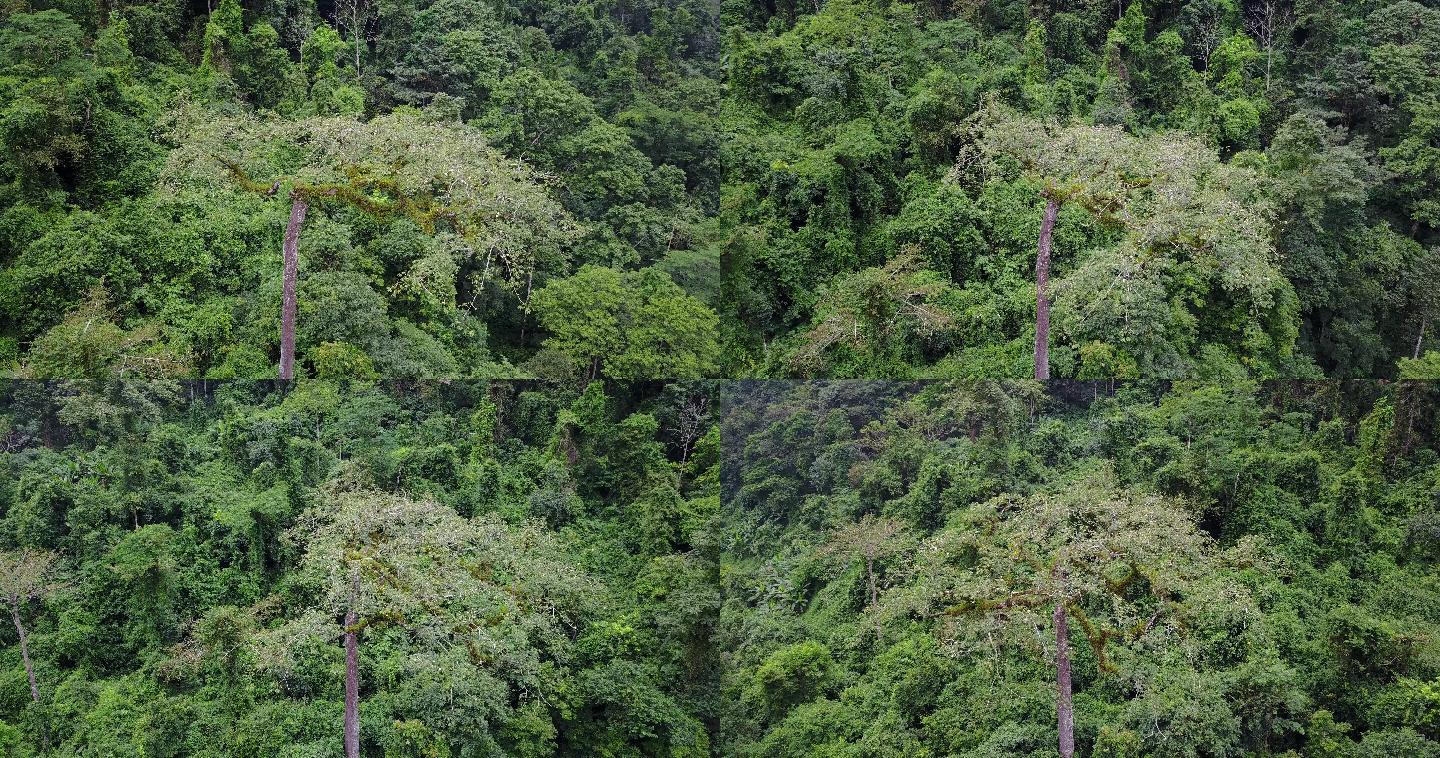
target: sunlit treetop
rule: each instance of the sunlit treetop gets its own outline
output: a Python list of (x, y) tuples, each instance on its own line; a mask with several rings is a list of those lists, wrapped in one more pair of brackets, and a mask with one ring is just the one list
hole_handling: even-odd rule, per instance
[(512, 281), (522, 280), (534, 270), (561, 271), (569, 245), (581, 231), (550, 193), (547, 177), (493, 149), (478, 130), (458, 123), (436, 123), (413, 113), (395, 113), (364, 122), (345, 117), (317, 117), (300, 120), (263, 119), (251, 116), (217, 118), (197, 110), (181, 109), (169, 120), (170, 140), (175, 146), (161, 174), (161, 191), (176, 200), (187, 200), (193, 192), (208, 196), (222, 189), (289, 195), (316, 204), (347, 204), (376, 217), (411, 220), (428, 232), (450, 232), (464, 242), (460, 254), (495, 265), (496, 271)]

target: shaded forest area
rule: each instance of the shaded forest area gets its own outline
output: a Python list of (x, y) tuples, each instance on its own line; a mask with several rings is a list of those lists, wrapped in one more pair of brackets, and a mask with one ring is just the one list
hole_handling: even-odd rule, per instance
[(718, 432), (711, 420), (712, 388), (702, 383), (561, 387), (538, 383), (422, 383), (110, 382), (0, 384), (0, 590), (9, 619), (0, 630), (0, 748), (7, 755), (217, 756), (712, 755), (719, 697), (716, 653), (708, 643), (719, 606), (717, 568)]
[(919, 383), (843, 381), (738, 383), (725, 391), (721, 518), (723, 605), (716, 637), (723, 677), (720, 754), (738, 756), (1267, 756), (1364, 758), (1440, 756), (1440, 505), (1440, 398), (1432, 384), (1324, 381), (1229, 385), (1107, 382)]
[[(984, 2), (849, 0), (803, 2), (724, 3), (726, 160), (721, 206), (726, 230), (724, 329), (728, 376), (947, 378), (1030, 376), (1037, 312), (1037, 258), (1049, 256), (1050, 362), (1060, 378), (1437, 377), (1434, 282), (1440, 271), (1440, 220), (1434, 198), (1440, 186), (1440, 9), (1434, 2), (1302, 0), (999, 0)], [(1038, 240), (1050, 235), (1053, 221), (1053, 250), (1042, 257)]]
[(296, 343), (288, 351), (300, 375), (326, 378), (413, 377), (696, 377), (717, 372), (719, 136), (714, 118), (720, 97), (716, 10), (706, 1), (621, 3), (327, 0), (110, 3), (20, 0), (0, 5), (0, 371), (24, 377), (274, 378), (284, 359), (280, 325), (284, 292)]

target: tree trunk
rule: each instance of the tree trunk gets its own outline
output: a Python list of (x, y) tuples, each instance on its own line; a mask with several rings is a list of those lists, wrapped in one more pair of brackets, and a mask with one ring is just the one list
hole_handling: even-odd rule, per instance
[(361, 13), (359, 0), (355, 0), (354, 11), (352, 18), (352, 40), (354, 47), (354, 65), (357, 78), (361, 76), (361, 63), (362, 45), (364, 45), (363, 34), (361, 28)]
[[(1075, 753), (1071, 665), (1069, 656), (1068, 635), (1068, 616), (1063, 595), (1057, 599), (1053, 612), (1053, 622), (1055, 629), (1057, 646), (1056, 657), (1057, 679), (1057, 718), (1059, 754), (1061, 758), (1073, 758)], [(1057, 574), (1063, 585), (1065, 572), (1057, 567)]]
[(874, 559), (870, 556), (866, 556), (865, 560), (870, 601), (870, 605), (873, 606), (878, 602), (878, 596), (873, 564)]
[(528, 325), (529, 309), (528, 309), (533, 283), (533, 276), (534, 268), (532, 267), (527, 274), (527, 280), (526, 289), (521, 316), (522, 320), (519, 337), (519, 341), (522, 346), (524, 345)]
[(1038, 243), (1036, 265), (1037, 301), (1035, 347), (1035, 379), (1047, 381), (1050, 377), (1048, 357), (1049, 323), (1048, 281), (1050, 264), (1052, 235), (1060, 204), (1055, 198), (1047, 196), (1045, 209)]
[(28, 641), (26, 632), (23, 626), (19, 610), (19, 601), (18, 597), (11, 597), (12, 619), (18, 634), (22, 660), (28, 679), (32, 700), (38, 705), (40, 701), (40, 696), (33, 664), (28, 652)]
[(292, 192), (292, 207), (283, 242), (284, 265), (282, 291), (281, 340), (279, 379), (284, 380), (293, 379), (295, 351), (296, 292), (298, 273), (298, 240), (308, 209), (308, 202)]
[(1426, 329), (1426, 321), (1422, 318), (1412, 354), (1412, 359), (1418, 360), (1420, 356)]
[(354, 580), (355, 584), (350, 606), (346, 613), (344, 635), (345, 665), (344, 743), (346, 758), (359, 758), (359, 723), (358, 718), (359, 696), (358, 647), (357, 615), (355, 606), (358, 602), (359, 588), (359, 578), (357, 573)]
[[(38, 684), (32, 660), (28, 651), (28, 638), (22, 623), (19, 609), (20, 605), (20, 598), (15, 595), (11, 595), (12, 618), (18, 634), (22, 660), (27, 676), (32, 699), (37, 707), (41, 705)], [(50, 743), (48, 721), (42, 714), (41, 724), (42, 746), (45, 753), (49, 753)]]

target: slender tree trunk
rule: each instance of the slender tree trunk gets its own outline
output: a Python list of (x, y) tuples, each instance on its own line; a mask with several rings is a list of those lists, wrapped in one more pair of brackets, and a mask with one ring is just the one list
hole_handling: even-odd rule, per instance
[(1410, 392), (1403, 389), (1397, 392), (1397, 396), (1402, 405), (1406, 419), (1405, 430), (1402, 440), (1400, 455), (1408, 457), (1413, 439), (1413, 425), (1416, 414)]
[[(491, 257), (491, 252), (487, 250), (480, 280), (477, 290), (477, 298), (485, 298), (485, 287), (488, 281), (488, 272), (490, 267)], [(472, 303), (474, 302), (472, 298)]]
[(1421, 353), (1421, 349), (1426, 329), (1426, 321), (1422, 318), (1412, 354), (1412, 358), (1418, 360)]
[[(1056, 657), (1057, 679), (1057, 720), (1059, 753), (1061, 758), (1073, 758), (1075, 753), (1074, 734), (1074, 720), (1072, 696), (1072, 679), (1068, 640), (1068, 615), (1063, 598), (1057, 599), (1053, 613), (1053, 622), (1055, 629), (1057, 646)], [(1063, 582), (1064, 570), (1056, 570)]]
[(361, 31), (361, 23), (359, 5), (358, 0), (356, 1), (354, 14), (352, 18), (352, 33), (354, 48), (354, 62), (357, 79), (361, 74), (361, 63), (362, 45), (364, 44), (363, 35)]
[(296, 292), (298, 273), (298, 239), (308, 210), (308, 202), (292, 192), (292, 207), (283, 242), (284, 265), (282, 291), (281, 340), (279, 379), (284, 380), (293, 379), (295, 351)]
[(519, 342), (523, 346), (525, 342), (525, 338), (528, 325), (528, 319), (529, 313), (528, 308), (533, 282), (533, 266), (527, 274), (527, 281), (524, 302), (525, 307), (522, 311), (522, 319)]
[(345, 695), (344, 718), (344, 743), (346, 758), (359, 758), (359, 722), (358, 718), (359, 698), (358, 639), (356, 604), (359, 598), (359, 576), (357, 571), (355, 577), (350, 606), (345, 617), (344, 645), (345, 653)]
[(1050, 379), (1049, 362), (1049, 316), (1048, 283), (1053, 230), (1060, 206), (1055, 198), (1047, 196), (1046, 205), (1038, 242), (1035, 272), (1037, 286), (1035, 352), (1035, 379), (1046, 380)]
[[(19, 609), (20, 605), (20, 598), (15, 595), (11, 595), (12, 619), (18, 634), (22, 660), (27, 676), (32, 699), (37, 707), (41, 704), (37, 679), (33, 663), (28, 651), (28, 638), (22, 623)], [(50, 743), (50, 738), (47, 719), (42, 715), (41, 724), (42, 746), (45, 753), (49, 753)]]
[(867, 555), (865, 559), (870, 602), (870, 606), (874, 606), (878, 600), (878, 596), (873, 564), (873, 557)]
[(19, 610), (19, 597), (11, 597), (12, 619), (18, 634), (22, 660), (28, 679), (32, 700), (38, 705), (40, 701), (40, 694), (32, 660), (28, 651), (28, 640), (26, 632), (23, 626)]

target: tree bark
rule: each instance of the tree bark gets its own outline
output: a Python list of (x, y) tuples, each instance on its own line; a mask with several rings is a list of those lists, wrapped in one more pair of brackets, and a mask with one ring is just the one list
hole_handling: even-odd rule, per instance
[(873, 565), (874, 560), (872, 556), (866, 555), (865, 560), (869, 593), (870, 605), (873, 606), (878, 602), (878, 594)]
[(40, 701), (40, 697), (37, 680), (32, 660), (28, 651), (28, 641), (26, 632), (23, 626), (19, 610), (19, 598), (11, 597), (12, 619), (18, 634), (22, 661), (27, 674), (32, 700), (38, 705)]
[[(37, 679), (33, 663), (28, 651), (28, 639), (20, 615), (20, 600), (19, 596), (11, 595), (12, 619), (18, 633), (23, 665), (26, 671), (32, 699), (37, 707), (41, 704)], [(41, 724), (42, 744), (44, 753), (49, 753), (50, 744), (48, 720), (42, 717)]]
[(355, 70), (357, 78), (361, 75), (361, 63), (362, 45), (364, 44), (363, 35), (361, 29), (361, 21), (360, 0), (356, 0), (353, 7), (352, 24), (352, 40), (354, 47), (354, 60)]
[(523, 346), (525, 343), (525, 338), (528, 325), (529, 305), (533, 284), (533, 274), (534, 270), (533, 265), (527, 273), (527, 280), (525, 296), (523, 301), (522, 318), (519, 343)]
[(308, 202), (292, 191), (292, 207), (283, 242), (284, 264), (282, 290), (281, 339), (279, 380), (293, 380), (295, 350), (295, 326), (297, 309), (296, 292), (298, 273), (298, 240), (308, 209)]
[(1046, 380), (1050, 379), (1049, 364), (1049, 315), (1048, 284), (1053, 230), (1060, 206), (1056, 199), (1047, 195), (1045, 209), (1039, 237), (1035, 270), (1037, 286), (1035, 352), (1035, 379)]
[(357, 615), (355, 606), (358, 602), (359, 588), (358, 571), (355, 577), (351, 603), (345, 617), (344, 637), (345, 663), (344, 749), (347, 758), (359, 758), (359, 723), (358, 718), (359, 696), (358, 645)]
[(1422, 318), (1412, 354), (1412, 359), (1418, 360), (1420, 356), (1426, 329), (1426, 321)]
[[(1063, 596), (1057, 599), (1053, 612), (1053, 622), (1055, 629), (1057, 646), (1056, 657), (1057, 679), (1057, 721), (1059, 754), (1061, 758), (1073, 758), (1075, 752), (1074, 733), (1074, 720), (1072, 696), (1072, 680), (1068, 641), (1068, 617)], [(1064, 570), (1056, 570), (1063, 583)]]

